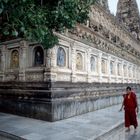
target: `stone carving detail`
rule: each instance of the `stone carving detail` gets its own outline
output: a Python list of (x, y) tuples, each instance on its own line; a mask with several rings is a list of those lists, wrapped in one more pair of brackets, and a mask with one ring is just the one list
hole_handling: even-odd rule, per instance
[(127, 74), (127, 67), (124, 63), (123, 68), (124, 75), (126, 78)]
[(82, 82), (80, 81), (86, 82), (86, 75), (77, 75), (76, 80), (80, 82)]
[[(15, 79), (14, 75), (10, 74), (17, 70), (19, 77), (19, 81), (24, 75), (24, 80), (31, 81), (37, 81), (35, 80), (44, 81), (48, 80), (57, 81), (70, 81), (75, 82), (79, 81), (92, 82), (127, 82), (128, 79), (138, 82), (139, 78), (132, 79), (131, 76), (129, 79), (128, 73), (125, 78), (122, 76), (128, 72), (128, 66), (131, 65), (133, 69), (134, 63), (139, 69), (140, 61), (140, 51), (138, 50), (138, 46), (139, 42), (129, 34), (129, 32), (115, 21), (113, 17), (104, 11), (100, 6), (94, 5), (93, 8), (96, 11), (93, 11), (93, 16), (91, 12), (90, 14), (91, 16), (89, 20), (86, 25), (82, 24), (77, 24), (75, 29), (65, 32), (61, 34), (55, 32), (56, 35), (58, 35), (60, 45), (47, 50), (46, 49), (46, 53), (43, 48), (35, 43), (28, 42), (24, 43), (14, 43), (11, 45), (6, 46), (4, 42), (5, 50), (6, 51), (2, 51), (3, 55), (2, 62), (6, 60), (8, 56), (7, 52), (14, 50), (17, 51), (17, 55), (11, 55), (10, 61), (10, 66), (15, 67), (19, 66), (19, 59), (20, 61), (20, 69), (9, 69), (9, 62), (7, 61), (2, 67), (4, 72), (1, 72), (1, 76), (6, 71), (8, 74), (7, 79)], [(34, 48), (31, 57), (29, 51), (33, 48)], [(46, 66), (40, 68), (44, 63), (44, 58)], [(122, 66), (126, 63), (126, 68)], [(28, 58), (31, 58), (29, 62), (28, 64)], [(32, 66), (40, 66), (38, 67), (30, 67)], [(133, 73), (132, 69), (130, 73)], [(18, 62), (16, 66), (16, 62)]]
[(16, 75), (12, 73), (8, 74), (5, 75), (5, 80), (8, 81), (13, 81), (18, 80), (18, 75)]
[(65, 50), (61, 47), (59, 47), (57, 51), (57, 65), (61, 67), (64, 67), (66, 64), (66, 54)]
[(131, 77), (131, 67), (129, 65), (128, 70), (128, 76)]
[(104, 30), (102, 30), (102, 34), (105, 38), (109, 39), (110, 37), (109, 31), (108, 30), (104, 28)]
[(29, 81), (43, 81), (43, 73), (35, 72), (31, 72), (33, 73), (26, 73), (26, 80)]
[(19, 66), (19, 52), (17, 50), (13, 50), (11, 53), (11, 68), (18, 68)]
[(58, 81), (70, 81), (71, 80), (70, 75), (71, 74), (63, 73), (58, 73), (57, 78)]
[[(137, 50), (132, 47), (133, 45), (132, 43), (136, 44), (136, 46), (138, 45), (135, 41), (131, 42), (130, 39), (131, 39), (130, 34), (126, 33), (128, 32), (123, 31), (122, 27), (121, 27), (117, 24), (113, 22), (115, 20), (105, 19), (106, 15), (103, 14), (102, 11), (97, 8), (93, 7), (95, 8), (92, 8), (92, 12), (89, 22), (88, 20), (88, 25), (90, 26), (79, 25), (72, 31), (68, 33), (70, 33), (75, 36), (83, 42), (83, 41), (87, 43), (93, 43), (97, 45), (95, 47), (104, 51), (106, 51), (106, 49), (108, 49), (107, 52), (112, 53), (120, 57), (129, 61), (137, 63), (135, 58), (136, 58), (140, 59), (140, 54)], [(108, 45), (104, 47), (103, 48), (101, 44), (102, 40), (101, 36), (102, 36), (107, 44)], [(128, 58), (125, 54), (124, 56), (124, 51), (133, 57), (133, 59)], [(127, 42), (131, 43), (129, 47), (131, 47), (130, 52), (129, 49), (126, 49), (128, 45)], [(120, 52), (118, 53), (116, 53), (118, 48), (120, 48)], [(96, 18), (96, 17), (100, 17), (101, 18)], [(129, 41), (126, 40), (129, 39)], [(110, 30), (113, 29), (115, 30)], [(113, 50), (112, 48), (113, 46)], [(102, 1), (101, 2), (102, 4)], [(132, 39), (133, 41), (133, 38)], [(136, 54), (138, 55), (135, 55)]]
[(110, 64), (110, 74), (114, 74), (114, 61), (111, 61)]
[(43, 65), (44, 61), (44, 52), (42, 48), (40, 47), (36, 47), (34, 50), (34, 55), (35, 53), (34, 58), (34, 64), (35, 66), (39, 66)]
[(90, 61), (90, 70), (93, 72), (97, 71), (96, 70), (96, 61), (94, 56), (91, 56)]
[[(93, 33), (86, 31), (88, 30), (83, 29), (82, 25), (79, 26), (81, 27), (77, 27), (73, 30), (70, 30), (69, 33), (75, 36), (76, 36), (82, 41), (84, 40), (88, 42), (86, 43), (93, 43), (97, 45), (95, 47), (99, 49), (107, 52), (112, 53), (120, 57), (124, 58), (129, 61), (137, 63), (136, 62), (135, 57), (140, 58), (140, 53), (136, 50), (129, 44), (126, 44), (122, 39), (121, 41), (120, 37), (115, 35), (105, 28), (100, 25), (96, 26), (97, 22), (96, 24), (90, 23), (89, 28), (91, 28), (93, 32)], [(111, 41), (113, 43), (111, 43), (107, 41), (102, 41), (102, 38), (101, 40), (100, 36), (94, 34), (94, 31), (97, 32), (107, 39)], [(132, 57), (130, 58), (126, 55), (124, 55), (124, 50), (127, 54), (128, 52), (130, 57), (130, 53), (133, 57), (134, 56), (134, 58)], [(118, 54), (118, 49), (120, 49), (119, 53)], [(114, 45), (111, 44), (114, 43)]]
[(117, 13), (116, 16), (119, 22), (124, 24), (129, 32), (131, 32), (134, 37), (139, 40), (140, 38), (139, 39), (140, 27), (140, 21), (139, 12), (136, 0), (119, 0), (117, 9)]
[(47, 68), (51, 68), (51, 56), (52, 52), (51, 54), (51, 49), (48, 49), (47, 52), (46, 62), (46, 66)]
[(77, 53), (76, 60), (76, 69), (79, 70), (83, 70), (83, 58), (81, 54), (82, 53)]
[(109, 11), (108, 0), (98, 0), (97, 2), (107, 11)]
[(117, 71), (119, 72), (117, 72), (120, 77), (121, 73), (121, 64), (119, 62), (117, 65)]
[(106, 60), (102, 59), (101, 63), (102, 69), (101, 70), (104, 75), (106, 72)]
[(133, 72), (133, 78), (135, 78), (135, 73), (136, 75), (135, 71), (135, 67), (134, 66), (133, 70), (132, 74)]

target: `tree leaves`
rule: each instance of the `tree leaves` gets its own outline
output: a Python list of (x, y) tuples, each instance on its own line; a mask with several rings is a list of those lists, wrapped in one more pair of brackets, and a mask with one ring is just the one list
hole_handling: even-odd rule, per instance
[(5, 41), (10, 36), (15, 38), (19, 37), (24, 38), (31, 41), (36, 41), (44, 45), (45, 48), (53, 47), (57, 42), (58, 44), (58, 39), (53, 33), (53, 31), (60, 31), (60, 32), (66, 29), (67, 28), (69, 29), (74, 27), (77, 22), (82, 23), (84, 23), (87, 19), (90, 6), (92, 4), (96, 1), (94, 0), (17, 0), (19, 1), (11, 0), (1, 0), (0, 3), (0, 24), (0, 33), (2, 34), (1, 41)]

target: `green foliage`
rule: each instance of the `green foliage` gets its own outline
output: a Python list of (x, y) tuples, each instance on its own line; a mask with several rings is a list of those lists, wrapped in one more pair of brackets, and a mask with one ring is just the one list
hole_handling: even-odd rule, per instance
[(0, 35), (1, 41), (5, 41), (7, 39), (11, 39), (20, 37), (32, 41), (36, 41), (42, 44), (47, 48), (51, 47), (58, 43), (58, 39), (54, 34), (53, 32), (56, 31), (60, 32), (65, 30), (66, 28), (69, 29), (73, 28), (76, 24), (77, 22), (79, 23), (83, 23), (87, 20), (90, 7), (95, 1), (96, 0), (16, 0), (1, 0), (0, 3)]

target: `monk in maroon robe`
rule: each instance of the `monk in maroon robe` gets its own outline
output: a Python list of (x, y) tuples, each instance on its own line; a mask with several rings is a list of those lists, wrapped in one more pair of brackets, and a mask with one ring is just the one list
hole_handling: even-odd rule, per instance
[(136, 111), (138, 114), (138, 105), (136, 95), (131, 89), (131, 87), (127, 87), (126, 90), (126, 94), (123, 95), (124, 98), (123, 103), (121, 109), (121, 111), (124, 106), (125, 114), (125, 127), (128, 128), (126, 131), (130, 131), (130, 126), (133, 125), (135, 129), (137, 128), (138, 124), (137, 120), (137, 116)]

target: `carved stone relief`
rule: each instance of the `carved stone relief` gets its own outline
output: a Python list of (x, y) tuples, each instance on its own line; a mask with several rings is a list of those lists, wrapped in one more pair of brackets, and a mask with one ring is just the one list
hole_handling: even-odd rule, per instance
[(90, 68), (91, 72), (95, 72), (96, 70), (96, 61), (94, 56), (91, 56), (90, 61)]
[(106, 64), (106, 60), (102, 59), (101, 64), (102, 67), (101, 68), (102, 73), (105, 74), (106, 74), (106, 68), (107, 68)]
[(119, 62), (117, 65), (117, 72), (120, 77), (121, 75), (121, 64)]
[(114, 61), (110, 61), (110, 74), (112, 74), (113, 76), (114, 72)]
[(40, 47), (36, 47), (34, 50), (34, 65), (36, 66), (40, 66), (44, 64), (44, 52), (42, 48)]
[(77, 53), (76, 58), (76, 69), (79, 70), (83, 70), (83, 58), (81, 53)]
[(25, 79), (27, 80), (25, 81), (43, 81), (44, 77), (42, 72), (30, 72), (28, 73), (27, 71)]
[(18, 68), (19, 66), (19, 54), (18, 50), (13, 50), (11, 53), (11, 68)]
[(64, 67), (66, 64), (66, 54), (65, 50), (61, 47), (59, 47), (57, 51), (57, 65), (61, 67)]

